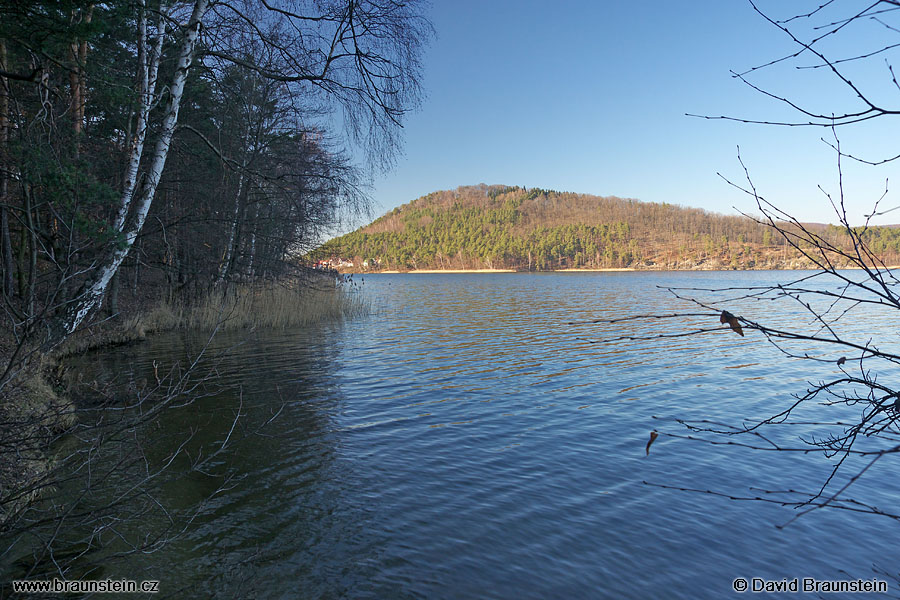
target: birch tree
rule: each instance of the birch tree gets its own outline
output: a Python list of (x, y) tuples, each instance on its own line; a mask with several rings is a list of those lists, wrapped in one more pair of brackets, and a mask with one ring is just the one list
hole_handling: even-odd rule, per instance
[[(160, 181), (178, 121), (179, 106), (196, 51), (208, 72), (223, 72), (236, 67), (279, 85), (290, 107), (327, 113), (339, 110), (349, 138), (362, 145), (372, 168), (387, 168), (399, 149), (399, 132), (403, 115), (420, 102), (419, 59), (422, 43), (430, 34), (430, 25), (418, 13), (416, 3), (337, 0), (323, 2), (299, 1), (274, 5), (253, 0), (194, 1), (188, 22), (177, 27), (181, 34), (177, 52), (177, 65), (166, 88), (167, 98), (153, 152), (144, 157), (144, 146), (155, 104), (160, 98), (158, 87), (160, 60), (165, 51), (165, 30), (175, 22), (175, 11), (163, 4), (154, 27), (148, 25), (150, 10), (142, 1), (138, 5), (138, 60), (140, 87), (137, 116), (122, 193), (112, 227), (115, 240), (93, 267), (65, 311), (55, 335), (56, 339), (71, 333), (102, 303), (109, 283), (141, 232)], [(239, 174), (234, 213), (217, 280), (224, 280), (233, 259), (241, 198), (249, 187), (246, 173)]]
[(139, 99), (138, 120), (129, 160), (125, 186), (113, 226), (114, 231), (121, 235), (115, 245), (87, 279), (66, 310), (62, 323), (63, 334), (71, 334), (90, 313), (101, 304), (110, 281), (133, 245), (144, 224), (162, 174), (178, 119), (181, 100), (203, 19), (209, 7), (209, 0), (195, 0), (178, 51), (177, 65), (168, 88), (169, 96), (158, 137), (139, 194), (135, 197), (134, 192), (148, 126), (148, 116), (156, 98), (156, 88), (166, 12), (161, 10), (152, 48), (148, 48), (147, 11), (143, 1), (138, 4), (140, 28), (138, 34), (141, 93)]
[[(115, 290), (115, 274), (125, 266), (133, 298), (165, 295), (154, 286), (138, 294), (138, 270), (151, 287), (159, 284), (155, 269), (167, 270), (167, 282), (195, 277), (194, 295), (236, 277), (284, 272), (278, 262), (325, 230), (339, 212), (364, 205), (361, 182), (374, 170), (389, 167), (399, 150), (402, 119), (421, 102), (420, 57), (432, 29), (419, 12), (421, 1), (294, 0), (275, 3), (252, 0), (139, 0), (127, 5), (75, 0), (62, 4), (33, 0), (22, 3), (0, 3), (0, 160), (0, 225), (6, 324), (20, 341), (41, 334), (38, 346), (49, 348), (84, 324)], [(257, 97), (243, 107), (249, 120), (242, 124), (240, 103), (230, 106), (220, 92), (228, 77), (252, 82)], [(172, 149), (180, 162), (172, 172)], [(366, 161), (350, 162), (353, 154)]]

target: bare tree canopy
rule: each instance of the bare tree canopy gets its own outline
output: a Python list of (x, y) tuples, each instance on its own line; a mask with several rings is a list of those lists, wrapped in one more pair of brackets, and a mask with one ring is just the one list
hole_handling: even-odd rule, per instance
[[(780, 32), (793, 50), (756, 65), (732, 72), (732, 76), (741, 81), (756, 93), (766, 96), (787, 109), (794, 117), (783, 120), (757, 119), (739, 116), (702, 116), (714, 119), (727, 119), (747, 123), (824, 127), (850, 125), (880, 117), (900, 114), (900, 105), (895, 98), (898, 88), (891, 57), (900, 45), (897, 39), (898, 3), (893, 0), (879, 0), (864, 3), (832, 1), (809, 3), (810, 10), (797, 14), (795, 6), (756, 0), (748, 0), (755, 12), (773, 28)], [(764, 77), (769, 70), (791, 70), (794, 80), (801, 81), (805, 78), (828, 78), (833, 94), (826, 96), (801, 96), (797, 90), (772, 89), (766, 85)]]

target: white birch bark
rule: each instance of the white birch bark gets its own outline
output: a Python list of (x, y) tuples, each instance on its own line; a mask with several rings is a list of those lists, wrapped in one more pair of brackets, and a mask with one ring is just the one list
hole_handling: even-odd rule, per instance
[[(132, 224), (124, 232), (124, 240), (114, 241), (115, 245), (107, 255), (103, 263), (97, 266), (69, 307), (62, 323), (62, 329), (65, 335), (72, 333), (90, 313), (101, 304), (110, 281), (128, 253), (141, 230), (153, 200), (165, 163), (178, 118), (179, 108), (202, 20), (209, 6), (209, 0), (195, 0), (192, 13), (178, 55), (178, 62), (169, 90), (169, 98), (160, 132), (143, 185), (134, 205)], [(149, 91), (151, 82), (156, 76), (155, 68), (151, 68), (153, 61), (148, 61), (146, 70), (142, 67), (142, 80), (146, 72), (147, 87), (141, 87)], [(121, 220), (124, 226), (132, 200), (120, 207)], [(146, 123), (138, 129), (137, 135), (142, 136), (141, 130), (146, 130)], [(144, 22), (144, 36), (146, 36), (146, 22)], [(131, 182), (132, 191), (136, 185)]]
[(139, 12), (138, 61), (140, 72), (140, 95), (134, 139), (130, 141), (130, 155), (118, 211), (113, 226), (118, 233), (122, 232), (130, 209), (137, 180), (148, 124), (149, 113), (156, 100), (156, 87), (164, 33), (165, 11), (161, 10), (159, 20), (152, 47), (148, 49), (147, 16), (144, 1), (138, 0)]
[(244, 186), (246, 163), (244, 163), (241, 168), (237, 190), (234, 203), (233, 217), (231, 222), (229, 236), (216, 281), (216, 287), (222, 285), (226, 279), (233, 256), (235, 248), (235, 239), (240, 213), (240, 201)]
[(255, 204), (254, 214), (251, 227), (250, 247), (248, 264), (246, 274), (248, 277), (252, 277), (254, 273), (254, 263), (256, 247), (256, 225), (259, 209), (259, 203)]

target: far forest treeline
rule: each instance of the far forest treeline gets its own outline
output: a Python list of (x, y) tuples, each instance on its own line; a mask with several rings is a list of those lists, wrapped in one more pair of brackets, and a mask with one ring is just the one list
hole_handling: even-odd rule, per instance
[[(747, 217), (722, 215), (668, 204), (517, 187), (479, 185), (432, 193), (400, 207), (364, 227), (327, 243), (312, 254), (313, 259), (329, 261), (339, 257), (354, 262), (353, 270), (482, 269), (550, 270), (572, 268), (727, 269), (795, 268), (809, 266), (778, 232)], [(900, 264), (900, 228), (877, 227), (868, 230), (864, 236), (871, 249), (889, 264)], [(804, 225), (838, 247), (845, 242), (840, 228), (815, 224)]]

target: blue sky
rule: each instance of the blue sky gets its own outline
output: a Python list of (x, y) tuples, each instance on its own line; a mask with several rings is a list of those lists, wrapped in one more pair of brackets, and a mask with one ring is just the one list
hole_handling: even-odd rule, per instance
[[(761, 195), (804, 221), (835, 222), (833, 211), (819, 186), (838, 196), (836, 155), (820, 138), (832, 136), (828, 129), (771, 127), (689, 117), (685, 113), (765, 119), (791, 118), (794, 114), (730, 76), (730, 69), (741, 71), (793, 51), (788, 39), (756, 14), (747, 0), (655, 1), (436, 0), (428, 13), (438, 34), (425, 55), (424, 83), (428, 96), (421, 110), (406, 119), (405, 148), (394, 169), (375, 180), (376, 215), (432, 191), (479, 183), (519, 185), (678, 204), (724, 213), (755, 210), (752, 199), (729, 186), (716, 172), (743, 183), (743, 171), (737, 159), (737, 146)], [(847, 106), (848, 96), (823, 70), (797, 70), (793, 65), (813, 63), (811, 59), (759, 72), (755, 80), (776, 92), (813, 102), (830, 112)], [(884, 191), (886, 177), (900, 185), (898, 166), (866, 167), (844, 164), (844, 192), (851, 220), (858, 223)], [(843, 149), (878, 158), (900, 152), (896, 121), (883, 118), (864, 126), (838, 130)], [(900, 36), (870, 21), (842, 32), (841, 50), (857, 51), (878, 43), (880, 35)], [(888, 94), (889, 73), (884, 63), (890, 52), (859, 68), (861, 77)], [(899, 188), (885, 199), (883, 207), (900, 205)], [(900, 222), (900, 210), (880, 218), (880, 222)], [(800, 8), (819, 6), (816, 1), (790, 3)], [(761, 4), (778, 10), (783, 3), (774, 1)]]

